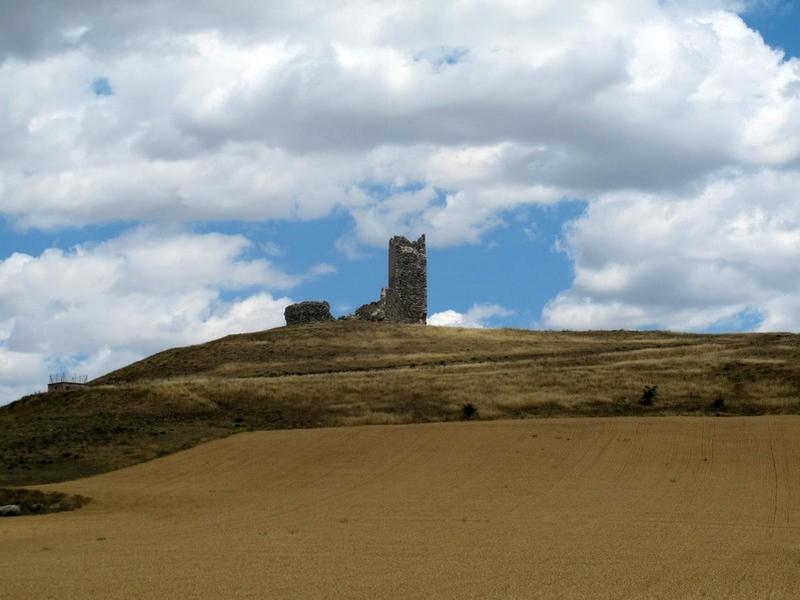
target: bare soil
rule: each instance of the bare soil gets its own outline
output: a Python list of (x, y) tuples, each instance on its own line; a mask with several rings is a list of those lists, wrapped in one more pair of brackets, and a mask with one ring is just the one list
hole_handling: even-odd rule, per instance
[(0, 599), (57, 598), (475, 598), (673, 598), (800, 598), (800, 416), (748, 417), (578, 418), (359, 427), (243, 433), (112, 473), (42, 488), (91, 497), (93, 502), (74, 512), (0, 520)]

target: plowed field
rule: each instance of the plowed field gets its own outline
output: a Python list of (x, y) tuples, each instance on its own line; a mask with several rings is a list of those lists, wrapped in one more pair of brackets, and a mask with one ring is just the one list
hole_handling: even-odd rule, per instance
[(636, 418), (538, 420), (362, 427), (246, 433), (105, 475), (46, 487), (93, 497), (93, 503), (75, 512), (0, 520), (0, 599), (233, 598), (800, 598), (800, 416), (741, 418)]

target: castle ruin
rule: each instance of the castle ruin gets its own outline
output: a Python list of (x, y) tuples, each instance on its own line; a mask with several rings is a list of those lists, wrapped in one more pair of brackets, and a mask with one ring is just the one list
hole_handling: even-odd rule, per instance
[[(388, 287), (382, 289), (380, 299), (359, 307), (352, 316), (342, 318), (353, 318), (362, 320), (425, 324), (427, 317), (427, 262), (425, 233), (418, 240), (413, 242), (402, 236), (393, 236), (389, 242), (388, 265)], [(326, 310), (316, 310), (324, 305), (327, 310), (327, 303), (320, 302), (306, 303), (288, 306), (284, 314), (288, 325), (330, 320)], [(315, 311), (299, 310), (300, 305), (304, 307), (314, 304)], [(315, 317), (318, 311), (321, 318)]]
[(284, 315), (287, 325), (291, 325), (315, 322), (333, 321), (334, 319), (330, 313), (330, 307), (327, 301), (305, 301), (287, 306), (284, 312)]
[(356, 311), (355, 316), (360, 319), (406, 323), (426, 323), (427, 313), (427, 263), (425, 235), (423, 234), (415, 243), (402, 236), (393, 236), (389, 242), (388, 267), (388, 287), (381, 290), (381, 300), (362, 306)]

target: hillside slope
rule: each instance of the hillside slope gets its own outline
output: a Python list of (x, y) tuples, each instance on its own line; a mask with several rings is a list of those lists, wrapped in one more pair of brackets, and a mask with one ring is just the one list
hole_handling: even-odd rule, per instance
[[(0, 409), (0, 485), (27, 484), (63, 480), (130, 465), (246, 429), (279, 429), (361, 424), (426, 422), (460, 419), (464, 403), (474, 404), (481, 419), (571, 415), (674, 414), (752, 414), (800, 412), (800, 336), (789, 334), (693, 335), (664, 332), (551, 332), (457, 329), (344, 321), (230, 336), (205, 344), (165, 351), (97, 379), (85, 391), (30, 396)], [(658, 386), (652, 406), (644, 408), (640, 403), (644, 386)]]
[(799, 598), (800, 532), (800, 417), (758, 417), (559, 419), (411, 425), (259, 432), (218, 440), (153, 462), (88, 479), (58, 484), (57, 489), (94, 498), (88, 506), (67, 514), (3, 520), (0, 553), (0, 596), (13, 599), (156, 598), (162, 599), (273, 598), (422, 598), (483, 600), (488, 598), (701, 599)]

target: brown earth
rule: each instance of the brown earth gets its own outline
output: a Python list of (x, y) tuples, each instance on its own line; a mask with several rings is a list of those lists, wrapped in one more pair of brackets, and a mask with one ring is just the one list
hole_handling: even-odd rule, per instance
[(718, 598), (800, 598), (800, 416), (724, 417), (692, 417), (530, 420), (361, 427), (244, 433), (106, 475), (45, 487), (92, 497), (92, 503), (75, 512), (0, 520), (0, 599), (91, 598)]

